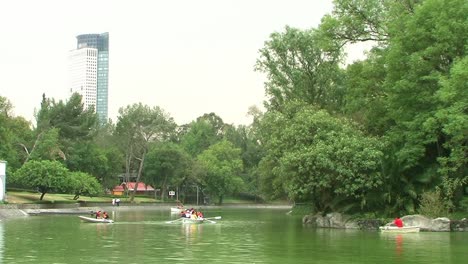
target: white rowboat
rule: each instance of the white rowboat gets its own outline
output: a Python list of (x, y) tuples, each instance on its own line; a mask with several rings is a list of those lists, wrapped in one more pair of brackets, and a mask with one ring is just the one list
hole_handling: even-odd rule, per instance
[(402, 227), (390, 226), (381, 226), (379, 228), (382, 233), (413, 233), (420, 232), (420, 227), (416, 226), (406, 226)]
[(77, 216), (82, 220), (87, 222), (98, 223), (113, 223), (114, 221), (110, 219), (95, 218), (91, 217), (81, 216)]
[(171, 208), (171, 213), (180, 213), (185, 210), (183, 209), (185, 208), (172, 207)]
[(182, 222), (185, 224), (200, 224), (204, 222), (206, 220), (203, 218), (199, 218), (195, 219), (189, 218), (182, 218)]

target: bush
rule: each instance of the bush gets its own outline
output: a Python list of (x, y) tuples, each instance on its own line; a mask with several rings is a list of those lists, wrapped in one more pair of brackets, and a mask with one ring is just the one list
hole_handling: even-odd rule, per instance
[(447, 216), (449, 212), (448, 213), (448, 208), (446, 207), (439, 190), (434, 190), (436, 191), (431, 191), (425, 192), (421, 195), (420, 202), (420, 204), (419, 213), (426, 216), (434, 218), (438, 217)]

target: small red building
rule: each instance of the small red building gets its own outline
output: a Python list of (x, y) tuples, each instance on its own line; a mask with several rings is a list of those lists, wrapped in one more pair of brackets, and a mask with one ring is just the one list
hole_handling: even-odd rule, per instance
[(124, 195), (125, 191), (132, 192), (134, 191), (136, 185), (136, 194), (150, 194), (154, 193), (155, 189), (153, 187), (142, 182), (138, 182), (138, 185), (134, 182), (130, 182), (126, 183), (125, 182), (120, 185), (114, 187), (112, 191), (112, 195), (114, 195), (119, 196)]

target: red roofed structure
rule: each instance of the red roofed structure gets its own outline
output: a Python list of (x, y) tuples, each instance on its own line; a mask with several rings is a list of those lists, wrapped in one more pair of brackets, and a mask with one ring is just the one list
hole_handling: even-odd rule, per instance
[(114, 195), (123, 195), (125, 191), (132, 192), (134, 191), (136, 185), (136, 194), (147, 194), (152, 193), (156, 190), (153, 187), (142, 182), (138, 182), (138, 185), (134, 182), (130, 182), (126, 183), (125, 182), (120, 185), (114, 187), (112, 191), (113, 196)]

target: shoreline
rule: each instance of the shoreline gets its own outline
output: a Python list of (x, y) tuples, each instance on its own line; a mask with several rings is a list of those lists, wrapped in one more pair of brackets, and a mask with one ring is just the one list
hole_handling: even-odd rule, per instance
[[(176, 205), (172, 204), (122, 204), (119, 206), (105, 204), (101, 204), (93, 206), (82, 206), (79, 204), (57, 204), (53, 205), (49, 204), (7, 204), (0, 206), (0, 221), (9, 219), (39, 215), (64, 214), (89, 214), (98, 210), (105, 211), (125, 211), (138, 209), (157, 210), (168, 210)], [(292, 209), (293, 205), (269, 204), (227, 204), (219, 206), (220, 205), (193, 205), (187, 204), (185, 208), (212, 209), (232, 208), (247, 209), (257, 209), (261, 208), (278, 209)]]

